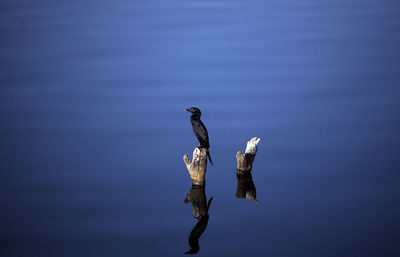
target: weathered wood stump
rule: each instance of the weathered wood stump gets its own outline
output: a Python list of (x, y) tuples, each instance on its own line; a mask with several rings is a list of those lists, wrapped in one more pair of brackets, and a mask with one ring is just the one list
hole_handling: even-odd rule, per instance
[(252, 167), (257, 151), (257, 146), (260, 141), (260, 138), (255, 137), (248, 141), (245, 152), (240, 152), (242, 151), (237, 152), (236, 156), (237, 160), (237, 171), (236, 169), (238, 185), (237, 183), (236, 198), (246, 198), (251, 201), (259, 203), (256, 197), (256, 188), (253, 181), (251, 173)]
[(200, 148), (196, 147), (193, 152), (193, 157), (191, 162), (190, 159), (187, 155), (183, 155), (183, 159), (186, 165), (186, 167), (191, 177), (193, 185), (204, 185), (205, 183), (205, 176), (207, 165), (207, 154), (205, 149)]
[(237, 160), (237, 173), (250, 172), (252, 168), (252, 166), (257, 150), (257, 146), (260, 141), (260, 138), (255, 137), (248, 141), (247, 144), (245, 152), (241, 152), (241, 151), (237, 152), (236, 156)]

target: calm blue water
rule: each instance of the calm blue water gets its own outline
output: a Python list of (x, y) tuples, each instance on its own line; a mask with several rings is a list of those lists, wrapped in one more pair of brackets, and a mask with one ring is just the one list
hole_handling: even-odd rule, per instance
[[(207, 228), (201, 236), (199, 256), (376, 256), (400, 256), (399, 236), (400, 222), (400, 114), (400, 3), (396, 1), (361, 0), (325, 1), (310, 0), (250, 1), (226, 0), (208, 1), (105, 1), (3, 0), (0, 4), (0, 155), (0, 193), (1, 197), (0, 226), (0, 256), (181, 256), (189, 250), (188, 237), (197, 222), (193, 217), (191, 204), (184, 205), (184, 200), (192, 185), (182, 158), (184, 154), (191, 154), (196, 143), (185, 108), (198, 105), (209, 132), (214, 167), (207, 167), (206, 199), (213, 197)], [(235, 155), (254, 136), (262, 138), (252, 172), (259, 204), (235, 196), (237, 184)]]

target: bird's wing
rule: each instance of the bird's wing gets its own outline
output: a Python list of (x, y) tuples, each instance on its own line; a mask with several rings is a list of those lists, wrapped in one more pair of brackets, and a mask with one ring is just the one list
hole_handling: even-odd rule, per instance
[(206, 128), (202, 122), (200, 121), (199, 125), (196, 132), (197, 132), (196, 135), (200, 143), (203, 147), (209, 148), (209, 142), (208, 133)]

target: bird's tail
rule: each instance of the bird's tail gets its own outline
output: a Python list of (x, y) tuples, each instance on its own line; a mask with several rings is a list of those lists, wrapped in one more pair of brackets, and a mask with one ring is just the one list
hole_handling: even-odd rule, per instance
[(213, 167), (213, 163), (208, 149), (206, 149), (207, 155), (210, 162)]

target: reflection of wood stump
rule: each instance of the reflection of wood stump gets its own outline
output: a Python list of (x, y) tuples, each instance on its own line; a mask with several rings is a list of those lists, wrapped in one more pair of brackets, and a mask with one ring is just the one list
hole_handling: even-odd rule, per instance
[(206, 215), (208, 212), (207, 201), (205, 191), (205, 186), (203, 185), (198, 185), (192, 184), (192, 185), (191, 189), (187, 195), (184, 200), (185, 205), (186, 204), (190, 202), (192, 203), (192, 207), (193, 215), (195, 218), (199, 218), (202, 216)]
[(252, 166), (257, 150), (257, 146), (260, 141), (260, 138), (255, 137), (248, 141), (247, 144), (245, 152), (241, 152), (241, 151), (237, 152), (236, 156), (237, 160), (237, 174), (244, 172), (250, 172), (252, 168)]
[(209, 216), (208, 211), (210, 207), (213, 197), (210, 198), (207, 204), (207, 200), (205, 192), (205, 185), (197, 185), (193, 184), (189, 192), (185, 198), (184, 201), (185, 204), (192, 203), (192, 209), (193, 215), (198, 221), (196, 225), (193, 228), (189, 236), (188, 241), (191, 248), (189, 251), (185, 252), (185, 254), (195, 254), (200, 250), (199, 239), (205, 230), (208, 224)]
[(259, 203), (257, 199), (256, 198), (256, 188), (253, 181), (252, 177), (251, 172), (242, 172), (239, 170), (237, 170), (237, 182), (236, 197), (239, 198), (246, 198), (251, 201), (255, 202), (258, 204)]
[(185, 154), (183, 158), (187, 168), (192, 180), (193, 185), (204, 185), (205, 183), (205, 176), (207, 165), (207, 154), (205, 149), (196, 147), (194, 150), (193, 155), (192, 161), (190, 161), (190, 158), (186, 155)]

